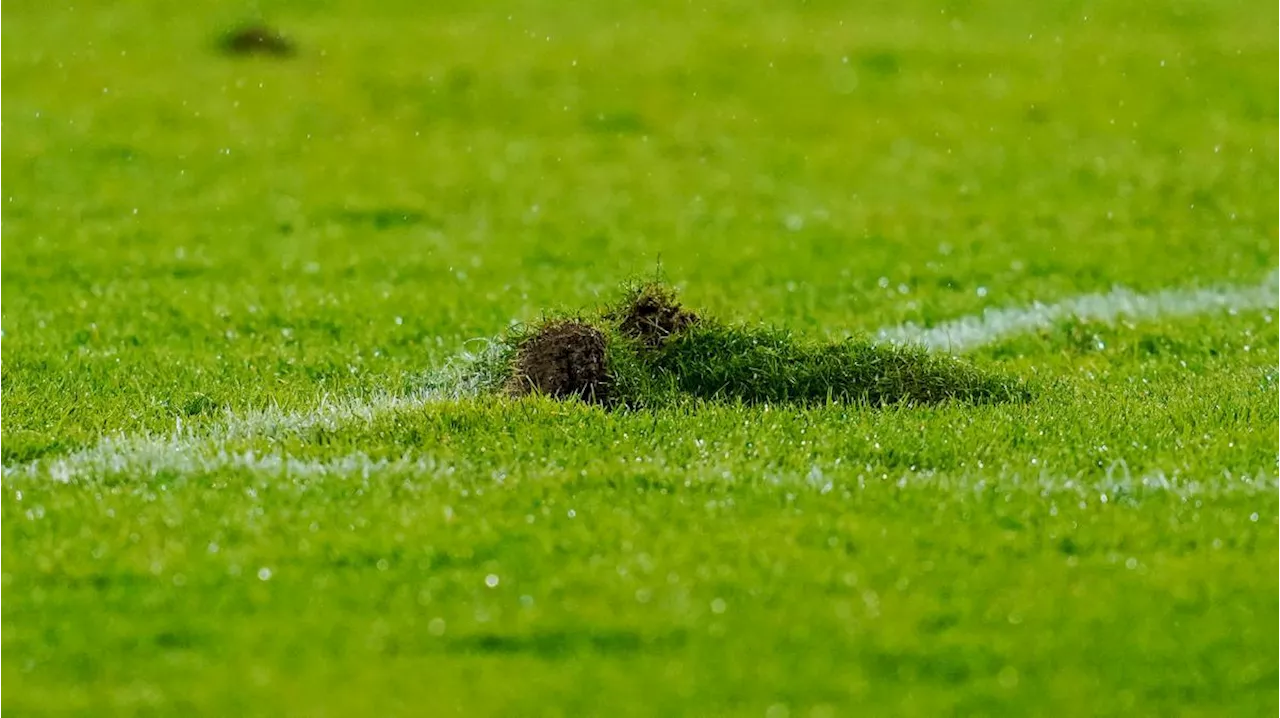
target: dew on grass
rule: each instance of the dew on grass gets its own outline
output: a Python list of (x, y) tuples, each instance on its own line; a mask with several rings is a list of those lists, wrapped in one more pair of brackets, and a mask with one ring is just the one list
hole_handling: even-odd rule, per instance
[(273, 574), (271, 569), (268, 567), (262, 567), (257, 571), (257, 576), (260, 581), (267, 581), (271, 579)]
[(500, 577), (495, 574), (487, 574), (484, 580), (485, 585), (489, 588), (495, 588), (499, 585), (500, 581)]

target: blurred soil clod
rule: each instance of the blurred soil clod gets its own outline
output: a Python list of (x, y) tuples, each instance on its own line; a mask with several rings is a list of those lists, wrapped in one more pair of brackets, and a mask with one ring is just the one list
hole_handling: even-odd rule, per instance
[(256, 55), (279, 58), (289, 57), (295, 54), (296, 48), (293, 42), (280, 32), (262, 24), (252, 24), (240, 27), (225, 34), (221, 39), (220, 48), (225, 54), (233, 56), (249, 56)]

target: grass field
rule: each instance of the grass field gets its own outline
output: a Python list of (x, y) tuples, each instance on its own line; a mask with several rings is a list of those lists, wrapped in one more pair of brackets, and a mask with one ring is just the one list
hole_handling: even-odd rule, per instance
[[(6, 715), (738, 715), (774, 718), (858, 715), (1276, 715), (1278, 705), (1277, 291), (1277, 6), (1261, 2), (1022, 2), (596, 3), (98, 3), (54, 4), (7, 2), (3, 28), (3, 708)], [(767, 392), (706, 392), (650, 406), (614, 407), (474, 390), (472, 357), (516, 324), (613, 302), (621, 282), (659, 269), (689, 306), (730, 326), (783, 328), (804, 344), (905, 342), (1026, 388), (1015, 400), (874, 405), (852, 401), (788, 403)], [(218, 48), (222, 32), (257, 17), (288, 34), (296, 51), (283, 57), (231, 56)], [(751, 339), (705, 353), (750, 373)]]

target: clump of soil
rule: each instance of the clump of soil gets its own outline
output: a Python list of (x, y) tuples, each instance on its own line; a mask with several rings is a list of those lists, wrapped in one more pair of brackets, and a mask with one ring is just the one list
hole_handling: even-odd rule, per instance
[(644, 347), (652, 349), (660, 348), (670, 339), (699, 321), (699, 317), (694, 313), (682, 307), (671, 290), (658, 284), (648, 284), (636, 290), (624, 305), (608, 317), (619, 322), (619, 329), (626, 335), (639, 340)]
[(513, 374), (506, 386), (507, 393), (513, 396), (522, 396), (537, 392), (559, 399), (564, 399), (576, 396), (593, 403), (607, 403), (610, 378), (606, 358), (606, 337), (599, 329), (579, 321), (558, 321), (544, 326), (521, 343), (516, 354)]
[(221, 40), (220, 47), (224, 53), (237, 56), (260, 55), (281, 58), (292, 56), (296, 50), (293, 42), (276, 30), (263, 25), (248, 25), (226, 34)]

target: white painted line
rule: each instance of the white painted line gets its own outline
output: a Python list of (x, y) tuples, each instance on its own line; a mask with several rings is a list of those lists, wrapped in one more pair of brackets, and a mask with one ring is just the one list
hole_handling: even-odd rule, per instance
[(251, 451), (237, 453), (228, 449), (239, 442), (296, 437), (307, 438), (310, 433), (319, 429), (338, 431), (369, 425), (381, 417), (451, 398), (459, 398), (460, 394), (424, 390), (401, 396), (384, 394), (362, 399), (333, 400), (325, 398), (311, 411), (285, 412), (272, 408), (251, 411), (242, 415), (227, 412), (221, 421), (198, 431), (179, 425), (168, 435), (111, 435), (101, 438), (95, 445), (57, 457), (38, 460), (18, 466), (4, 466), (4, 476), (43, 474), (54, 480), (68, 482), (84, 478), (130, 474), (136, 476), (197, 473), (211, 467), (234, 469), (267, 469), (275, 463), (294, 461), (290, 459), (272, 459), (270, 454), (257, 456)]
[(317, 429), (336, 431), (369, 425), (383, 417), (436, 402), (475, 396), (478, 391), (477, 380), (467, 368), (490, 353), (501, 351), (501, 345), (493, 340), (478, 340), (478, 351), (465, 350), (443, 367), (423, 379), (423, 388), (403, 395), (380, 393), (365, 397), (338, 399), (323, 396), (317, 406), (307, 411), (285, 412), (274, 406), (238, 414), (227, 410), (219, 421), (194, 429), (178, 420), (174, 431), (166, 435), (142, 434), (133, 435), (115, 434), (102, 437), (95, 445), (63, 455), (3, 468), (3, 476), (43, 475), (57, 481), (69, 482), (87, 478), (117, 475), (150, 476), (161, 474), (190, 474), (212, 467), (251, 469), (255, 466), (265, 469), (274, 462), (295, 462), (291, 466), (300, 467), (296, 460), (230, 451), (237, 442), (291, 438), (307, 439)]
[[(216, 475), (220, 473), (250, 473), (253, 477), (302, 481), (405, 478), (415, 481), (481, 480), (499, 482), (494, 476), (520, 476), (520, 470), (497, 471), (489, 467), (472, 472), (427, 456), (405, 455), (395, 459), (373, 458), (362, 451), (324, 459), (299, 458), (277, 452), (233, 451), (183, 442), (157, 440), (150, 442), (103, 443), (99, 450), (50, 461), (42, 466), (32, 464), (6, 472), (67, 482), (96, 478), (157, 479)], [(1274, 494), (1280, 485), (1273, 472), (1231, 473), (1195, 478), (1158, 470), (1132, 475), (1122, 461), (1114, 463), (1103, 475), (1058, 473), (1046, 469), (1027, 474), (1007, 469), (956, 473), (932, 470), (891, 473), (870, 472), (845, 465), (812, 466), (807, 473), (766, 473), (763, 479), (768, 484), (825, 493), (890, 486), (896, 489), (928, 489), (956, 493), (1034, 493), (1044, 497), (1070, 497), (1101, 504), (1131, 500), (1154, 494), (1169, 494), (1183, 498), (1235, 495)], [(660, 461), (647, 463), (640, 471), (661, 476), (678, 473), (681, 481), (690, 480), (716, 484), (737, 482), (731, 468), (715, 462), (690, 467), (684, 464), (669, 466)], [(559, 470), (536, 468), (523, 478), (536, 479)]]
[[(1066, 494), (1105, 504), (1143, 495), (1165, 493), (1184, 498), (1203, 496), (1274, 494), (1280, 484), (1274, 471), (1240, 472), (1223, 471), (1219, 474), (1193, 478), (1157, 469), (1135, 475), (1130, 472), (1124, 461), (1116, 461), (1100, 476), (1082, 473), (1056, 472), (1049, 468), (1027, 473), (1006, 469), (976, 473), (956, 473), (929, 470), (904, 472), (896, 475), (885, 473), (867, 475), (857, 472), (855, 484), (860, 490), (873, 485), (892, 484), (899, 488), (918, 488), (924, 486), (940, 491), (981, 493), (992, 491), (999, 493), (1032, 492), (1046, 497)], [(816, 465), (805, 478), (805, 483), (825, 494), (843, 483), (847, 484), (850, 471), (833, 467), (830, 478)]]
[(876, 335), (879, 340), (901, 344), (912, 343), (922, 345), (931, 350), (958, 353), (974, 350), (1012, 336), (1051, 326), (1055, 323), (1071, 318), (1110, 323), (1125, 317), (1136, 319), (1189, 316), (1218, 312), (1235, 312), (1258, 309), (1275, 309), (1280, 303), (1280, 272), (1273, 272), (1255, 286), (1167, 290), (1147, 294), (1139, 294), (1121, 287), (1105, 293), (1088, 294), (1049, 304), (1036, 303), (1027, 307), (991, 308), (978, 315), (967, 316), (930, 327), (922, 327), (912, 323), (881, 329)]
[(242, 471), (257, 475), (312, 479), (332, 478), (337, 479), (364, 478), (382, 474), (425, 476), (451, 473), (451, 469), (440, 467), (436, 461), (428, 457), (411, 458), (407, 456), (394, 459), (374, 459), (361, 452), (321, 460), (294, 457), (279, 453), (259, 454), (251, 450), (239, 452), (220, 449), (206, 455), (186, 444), (157, 442), (150, 444), (131, 443), (118, 452), (100, 451), (50, 461), (44, 468), (51, 480), (68, 483), (89, 477), (172, 478)]

